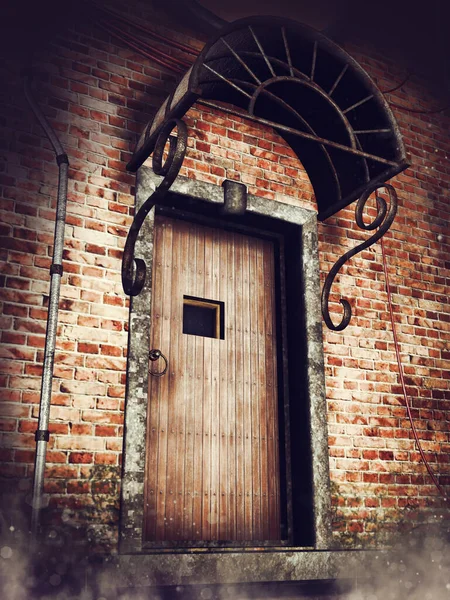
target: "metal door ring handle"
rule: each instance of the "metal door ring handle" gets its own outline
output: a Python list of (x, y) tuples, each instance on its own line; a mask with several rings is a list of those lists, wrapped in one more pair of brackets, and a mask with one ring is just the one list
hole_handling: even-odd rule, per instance
[(149, 353), (149, 360), (153, 362), (157, 361), (161, 357), (164, 361), (165, 365), (163, 370), (158, 372), (152, 371), (150, 368), (150, 374), (153, 376), (159, 377), (163, 376), (166, 372), (168, 367), (168, 361), (164, 354), (158, 349), (152, 349)]

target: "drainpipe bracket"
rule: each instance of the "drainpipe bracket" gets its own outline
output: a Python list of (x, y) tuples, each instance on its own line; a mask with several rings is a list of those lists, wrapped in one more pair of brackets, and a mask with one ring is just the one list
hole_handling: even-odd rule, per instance
[(63, 154), (59, 154), (56, 158), (57, 165), (59, 166), (62, 164), (69, 164), (68, 154), (64, 153)]
[(50, 275), (57, 274), (61, 276), (62, 276), (63, 272), (63, 265), (53, 263), (50, 267)]
[(49, 441), (49, 437), (50, 435), (49, 430), (36, 430), (35, 435), (35, 442), (42, 441), (48, 442)]

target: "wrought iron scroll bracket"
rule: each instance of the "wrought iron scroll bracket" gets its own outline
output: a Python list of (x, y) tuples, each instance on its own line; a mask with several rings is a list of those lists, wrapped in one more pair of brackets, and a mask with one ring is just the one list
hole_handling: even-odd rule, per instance
[[(347, 299), (341, 297), (340, 302), (343, 306), (344, 312), (343, 316), (339, 324), (335, 325), (331, 319), (329, 308), (329, 299), (331, 288), (338, 273), (341, 268), (347, 261), (358, 253), (374, 244), (387, 232), (395, 218), (397, 211), (398, 202), (396, 192), (392, 185), (384, 183), (380, 184), (376, 183), (367, 188), (358, 200), (355, 211), (356, 222), (359, 227), (364, 230), (369, 231), (377, 229), (375, 233), (365, 241), (350, 250), (346, 253), (334, 264), (326, 278), (322, 291), (321, 304), (323, 317), (329, 329), (336, 331), (340, 331), (346, 328), (351, 320), (352, 312), (350, 304)], [(376, 199), (377, 213), (373, 221), (367, 224), (364, 222), (363, 215), (366, 204), (371, 194), (381, 188), (385, 188), (389, 196), (389, 206), (384, 198), (376, 193)]]
[[(156, 141), (152, 159), (152, 168), (156, 174), (164, 177), (154, 192), (142, 205), (135, 217), (128, 234), (124, 250), (122, 265), (122, 284), (125, 294), (136, 297), (141, 291), (145, 283), (146, 273), (146, 265), (144, 259), (134, 256), (136, 242), (141, 228), (146, 217), (155, 204), (163, 199), (175, 180), (181, 168), (187, 150), (187, 126), (181, 119), (170, 119), (163, 127)], [(164, 153), (167, 143), (169, 144), (167, 156), (164, 160)], [(177, 136), (171, 134), (176, 128)]]

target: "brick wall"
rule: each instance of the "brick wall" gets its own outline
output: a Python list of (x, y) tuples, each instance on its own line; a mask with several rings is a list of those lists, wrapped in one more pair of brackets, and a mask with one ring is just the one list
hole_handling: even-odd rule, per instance
[[(175, 84), (175, 75), (120, 45), (92, 24), (79, 23), (40, 47), (34, 58), (36, 97), (70, 157), (70, 176), (66, 234), (45, 491), (50, 502), (43, 518), (54, 525), (65, 523), (75, 537), (91, 540), (93, 549), (116, 549), (126, 363), (128, 304), (120, 283), (121, 252), (133, 217), (134, 176), (125, 170), (137, 134)], [(385, 533), (409, 523), (439, 516), (441, 503), (415, 447), (400, 388), (388, 310), (379, 244), (350, 261), (333, 289), (337, 321), (339, 292), (351, 301), (354, 317), (346, 331), (337, 334), (324, 328), (334, 531), (337, 543), (356, 545), (382, 540)], [(2, 128), (0, 161), (2, 292), (0, 448), (8, 511), (24, 507), (31, 484), (48, 295), (58, 169), (50, 146), (27, 106), (20, 85), (20, 62), (9, 61), (4, 67), (8, 85), (0, 110)], [(450, 446), (448, 430), (449, 370), (448, 250), (449, 120), (444, 114), (424, 115), (395, 110), (413, 165), (393, 181), (400, 199), (399, 213), (385, 243), (407, 389), (424, 451), (443, 485), (450, 483)], [(309, 180), (292, 152), (274, 132), (198, 105), (188, 112), (189, 148), (181, 174), (220, 185), (225, 177), (246, 183), (251, 193), (312, 208), (316, 208)], [(319, 226), (322, 279), (343, 252), (365, 237), (354, 224), (353, 209), (346, 209)], [(402, 74), (371, 51), (350, 50), (385, 90), (398, 82)], [(434, 109), (437, 100), (414, 79), (387, 99), (416, 110)], [(177, 38), (201, 48), (201, 43), (181, 34)], [(143, 19), (150, 16), (146, 7), (136, 13)], [(159, 30), (172, 37), (176, 34), (158, 25)]]

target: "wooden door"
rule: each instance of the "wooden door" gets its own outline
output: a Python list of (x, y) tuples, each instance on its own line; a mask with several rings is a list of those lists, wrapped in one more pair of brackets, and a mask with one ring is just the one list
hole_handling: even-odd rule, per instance
[[(147, 542), (246, 541), (280, 540), (280, 493), (274, 267), (274, 249), (271, 241), (158, 215), (155, 223), (151, 347), (160, 349), (168, 360), (168, 372), (162, 377), (150, 376), (148, 421), (144, 535)], [(198, 326), (194, 319), (206, 319), (201, 334), (183, 333)], [(162, 369), (161, 359), (149, 365), (151, 369)]]

